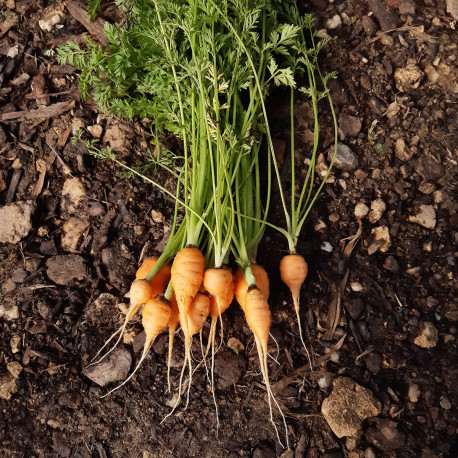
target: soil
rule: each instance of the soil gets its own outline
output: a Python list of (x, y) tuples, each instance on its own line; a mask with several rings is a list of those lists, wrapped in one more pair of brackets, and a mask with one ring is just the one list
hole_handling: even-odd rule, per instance
[[(267, 231), (258, 261), (270, 272), (273, 322), (271, 348), (270, 378), (285, 409), (292, 451), (284, 452), (271, 423), (253, 340), (236, 303), (224, 314), (224, 343), (215, 362), (220, 426), (217, 431), (214, 404), (204, 370), (195, 372), (188, 408), (181, 407), (163, 423), (174, 397), (167, 392), (167, 336), (161, 336), (133, 379), (109, 397), (100, 397), (116, 385), (98, 386), (83, 369), (122, 321), (126, 294), (141, 258), (162, 252), (173, 218), (173, 201), (139, 179), (125, 177), (111, 162), (96, 160), (69, 140), (79, 127), (115, 148), (121, 160), (140, 164), (149, 144), (139, 125), (100, 114), (93, 103), (80, 103), (76, 74), (71, 67), (58, 64), (52, 50), (69, 38), (78, 39), (87, 31), (61, 3), (42, 0), (1, 1), (0, 64), (0, 209), (2, 216), (0, 252), (0, 455), (7, 457), (140, 457), (186, 456), (391, 457), (449, 457), (458, 455), (456, 401), (456, 350), (458, 307), (455, 294), (457, 217), (454, 193), (456, 185), (457, 55), (456, 13), (450, 0), (313, 0), (300, 6), (315, 16), (318, 29), (331, 37), (321, 56), (322, 70), (338, 72), (330, 86), (339, 124), (339, 159), (314, 209), (298, 246), (309, 261), (309, 274), (302, 291), (302, 321), (306, 331), (306, 343), (316, 362), (313, 372), (309, 372), (288, 292), (278, 278), (277, 265), (287, 246), (275, 232)], [(320, 411), (323, 401), (333, 393), (332, 381), (342, 375), (369, 390), (378, 416), (363, 420), (355, 437), (337, 437)], [(123, 337), (122, 350), (113, 356), (113, 377), (121, 380), (138, 359), (142, 343), (141, 324), (137, 320)], [(300, 174), (308, 153), (312, 126), (308, 103), (299, 97), (296, 102), (296, 163)], [(290, 143), (286, 117), (280, 108), (286, 99), (282, 93), (271, 95), (271, 115), (279, 156)], [(319, 174), (325, 170), (333, 137), (329, 108), (322, 104)], [(172, 372), (176, 388), (183, 351), (182, 339), (177, 337)], [(326, 330), (336, 309), (338, 289), (341, 307), (333, 334)], [(351, 254), (342, 250), (360, 227), (362, 233)], [(114, 6), (105, 1), (102, 16), (110, 21), (117, 17)], [(161, 172), (148, 170), (172, 190), (174, 182)], [(239, 340), (238, 355), (225, 345), (231, 337)], [(282, 223), (278, 204), (271, 212), (272, 221)], [(59, 15), (47, 32), (38, 24)], [(178, 146), (172, 137), (162, 139), (172, 150)], [(192, 349), (196, 358), (201, 348), (196, 344)]]

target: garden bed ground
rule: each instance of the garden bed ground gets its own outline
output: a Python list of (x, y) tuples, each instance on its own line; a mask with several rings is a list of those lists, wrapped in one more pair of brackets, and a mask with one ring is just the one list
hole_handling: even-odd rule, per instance
[[(276, 266), (286, 247), (274, 232), (267, 231), (259, 261), (270, 272), (273, 333), (280, 347), (270, 347), (278, 362), (270, 361), (270, 376), (277, 390), (278, 397), (288, 411), (288, 428), (293, 451), (287, 457), (457, 456), (456, 425), (456, 348), (458, 308), (454, 291), (457, 212), (453, 198), (456, 185), (457, 56), (456, 1), (410, 0), (314, 0), (301, 4), (304, 11), (312, 12), (332, 39), (320, 58), (323, 69), (339, 73), (330, 88), (339, 118), (340, 154), (336, 167), (311, 216), (298, 250), (308, 258), (311, 270), (301, 297), (308, 344), (316, 360), (329, 352), (333, 355), (312, 371), (298, 369), (306, 364), (286, 287), (279, 280)], [(138, 125), (100, 115), (94, 105), (80, 103), (76, 75), (71, 67), (58, 65), (50, 50), (70, 38), (79, 40), (87, 28), (101, 39), (99, 28), (86, 24), (77, 3), (40, 0), (1, 1), (0, 70), (0, 455), (5, 457), (60, 456), (84, 457), (243, 456), (269, 457), (283, 454), (270, 422), (252, 336), (236, 303), (224, 314), (225, 340), (216, 360), (217, 390), (221, 425), (217, 436), (212, 398), (203, 370), (195, 374), (189, 407), (160, 424), (170, 409), (171, 395), (166, 393), (166, 338), (159, 338), (141, 370), (129, 384), (109, 397), (99, 399), (106, 391), (83, 374), (84, 367), (123, 318), (120, 308), (141, 256), (162, 252), (173, 216), (173, 201), (140, 180), (123, 177), (114, 165), (87, 156), (83, 147), (69, 143), (73, 132), (80, 127), (114, 148), (121, 159), (141, 164), (148, 142)], [(380, 415), (365, 420), (356, 438), (337, 438), (320, 411), (323, 402), (331, 393), (337, 377), (346, 377), (369, 389), (380, 402)], [(277, 154), (281, 157), (289, 141), (283, 94), (274, 93), (269, 104)], [(295, 109), (298, 126), (296, 164), (303, 168), (312, 134), (308, 103), (298, 98)], [(317, 319), (324, 325), (336, 290), (348, 264), (350, 277), (342, 291), (342, 312), (334, 337), (329, 340), (317, 328)], [(116, 370), (121, 371), (139, 356), (141, 326), (138, 321), (126, 335)], [(317, 170), (324, 171), (333, 128), (325, 108), (321, 121), (322, 153)], [(341, 249), (358, 230), (355, 207), (362, 223), (362, 235), (347, 263)], [(246, 348), (237, 355), (225, 347), (229, 337), (238, 338)], [(172, 371), (176, 381), (183, 350), (178, 338)], [(117, 11), (106, 2), (103, 18), (115, 21)], [(272, 209), (272, 220), (281, 222), (279, 208)], [(177, 148), (174, 138), (163, 138), (172, 150)], [(167, 176), (159, 174), (159, 180), (169, 187)]]

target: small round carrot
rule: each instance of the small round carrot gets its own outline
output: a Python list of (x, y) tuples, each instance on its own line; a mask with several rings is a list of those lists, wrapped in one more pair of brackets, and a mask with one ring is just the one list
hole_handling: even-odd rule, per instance
[(136, 367), (129, 377), (121, 384), (102, 397), (104, 397), (120, 388), (130, 380), (139, 368), (146, 356), (155, 338), (167, 328), (171, 317), (172, 311), (169, 301), (162, 296), (157, 296), (147, 301), (143, 309), (142, 318), (142, 324), (144, 328), (146, 336), (144, 347), (141, 357)]
[(208, 296), (202, 293), (198, 293), (195, 298), (189, 310), (187, 315), (188, 327), (189, 332), (191, 336), (200, 332), (210, 312), (210, 300)]
[[(171, 268), (170, 264), (165, 264), (154, 277), (151, 282), (153, 292), (153, 296), (163, 294), (170, 280), (171, 274)], [(140, 267), (136, 273), (136, 279), (145, 279), (152, 269), (156, 263), (158, 259), (157, 257), (150, 257), (145, 259)]]
[[(264, 296), (266, 301), (268, 300), (269, 296), (269, 279), (267, 273), (264, 268), (256, 264), (251, 264), (251, 268), (255, 278), (257, 287), (260, 289)], [(246, 281), (242, 270), (240, 268), (236, 271), (235, 278), (235, 298), (240, 305), (244, 310), (245, 302), (245, 295), (248, 288), (248, 285)]]

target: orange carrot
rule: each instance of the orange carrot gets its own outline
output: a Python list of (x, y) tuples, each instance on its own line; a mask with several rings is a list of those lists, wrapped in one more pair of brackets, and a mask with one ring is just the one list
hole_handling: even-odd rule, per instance
[(142, 318), (142, 324), (145, 330), (146, 338), (142, 354), (138, 364), (129, 377), (121, 384), (102, 397), (104, 397), (120, 388), (130, 380), (139, 368), (146, 356), (155, 338), (167, 328), (171, 317), (172, 311), (169, 301), (162, 296), (157, 296), (147, 301), (143, 309)]
[[(152, 287), (153, 291), (153, 296), (161, 295), (165, 290), (170, 280), (171, 274), (171, 268), (170, 264), (165, 264), (154, 277), (151, 282)], [(156, 263), (158, 259), (157, 257), (151, 257), (145, 259), (140, 267), (136, 273), (136, 279), (145, 279), (149, 273)]]
[(172, 312), (171, 317), (169, 323), (169, 348), (168, 359), (167, 372), (168, 392), (171, 388), (170, 377), (170, 373), (171, 363), (173, 351), (173, 345), (175, 333), (176, 330), (180, 321), (179, 318), (179, 313), (178, 306), (175, 295), (172, 295), (170, 301)]
[[(256, 280), (256, 284), (263, 294), (267, 302), (269, 295), (269, 281), (267, 273), (262, 267), (256, 264), (251, 264), (251, 268), (253, 273)], [(236, 271), (235, 278), (235, 298), (244, 311), (245, 303), (245, 295), (248, 288), (248, 285), (246, 281), (242, 270), (240, 268)]]
[(308, 265), (304, 258), (298, 254), (292, 253), (283, 257), (280, 263), (280, 274), (283, 281), (289, 288), (291, 292), (299, 329), (300, 338), (310, 360), (310, 355), (303, 339), (302, 329), (300, 317), (300, 310), (299, 306), (300, 298), (300, 290), (308, 272)]
[(191, 336), (200, 332), (210, 312), (210, 300), (208, 296), (202, 293), (198, 293), (195, 298), (189, 310), (187, 315), (188, 327), (189, 332)]

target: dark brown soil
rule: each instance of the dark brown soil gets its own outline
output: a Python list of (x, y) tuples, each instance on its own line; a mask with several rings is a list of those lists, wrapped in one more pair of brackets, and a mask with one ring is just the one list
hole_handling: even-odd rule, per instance
[[(292, 452), (282, 450), (271, 423), (253, 340), (236, 303), (224, 314), (225, 342), (218, 355), (216, 373), (220, 426), (217, 432), (214, 404), (204, 370), (195, 373), (187, 410), (182, 406), (162, 424), (173, 398), (166, 391), (166, 336), (159, 338), (137, 375), (118, 392), (100, 399), (115, 384), (102, 388), (83, 375), (85, 366), (122, 320), (121, 306), (141, 257), (162, 252), (173, 217), (173, 202), (145, 182), (124, 177), (112, 163), (97, 161), (71, 142), (72, 130), (100, 125), (103, 141), (115, 146), (122, 160), (140, 164), (148, 146), (139, 125), (100, 115), (93, 105), (79, 103), (76, 74), (71, 67), (58, 65), (50, 50), (69, 38), (78, 39), (86, 30), (60, 3), (43, 0), (0, 1), (0, 116), (21, 111), (17, 119), (0, 121), (0, 212), (16, 203), (31, 212), (31, 221), (25, 215), (12, 232), (0, 231), (0, 325), (0, 455), (7, 457), (109, 457), (218, 456), (359, 457), (449, 457), (458, 455), (456, 435), (456, 349), (458, 306), (455, 295), (457, 214), (454, 194), (456, 185), (457, 49), (456, 21), (445, 9), (452, 2), (429, 0), (314, 0), (302, 3), (303, 10), (314, 13), (319, 29), (326, 29), (332, 39), (321, 55), (322, 69), (339, 73), (330, 87), (339, 122), (339, 141), (350, 148), (338, 163), (316, 205), (298, 247), (309, 261), (310, 273), (302, 291), (301, 304), (307, 344), (319, 364), (312, 373), (302, 370), (277, 394), (288, 413), (287, 421)], [(281, 237), (268, 230), (258, 260), (270, 273), (273, 321), (271, 349), (270, 374), (273, 385), (307, 364), (288, 292), (278, 278), (278, 262), (286, 249)], [(370, 389), (382, 404), (380, 416), (365, 421), (357, 439), (337, 438), (320, 412), (322, 401), (332, 393), (332, 379), (343, 375)], [(307, 156), (312, 125), (307, 101), (297, 98), (296, 163), (300, 171)], [(273, 94), (270, 104), (279, 153), (290, 141), (281, 94)], [(334, 337), (320, 330), (332, 309), (332, 296), (348, 265), (349, 277), (342, 294), (342, 309)], [(326, 167), (327, 153), (332, 142), (332, 125), (329, 110), (322, 105), (321, 152), (317, 172)], [(124, 338), (124, 356), (135, 364), (141, 347), (141, 323), (136, 321)], [(362, 235), (347, 263), (342, 248), (359, 229), (354, 207), (363, 202), (372, 212), (362, 218)], [(184, 347), (177, 337), (172, 374), (176, 386)], [(86, 193), (75, 202), (64, 190), (75, 177)], [(61, 19), (48, 33), (40, 28), (38, 21), (60, 13)], [(73, 246), (68, 240), (68, 222), (72, 217), (81, 224)], [(240, 340), (246, 348), (237, 356), (226, 345), (231, 336)], [(172, 190), (173, 183), (165, 174), (147, 171)], [(116, 18), (114, 6), (105, 1), (104, 18)], [(34, 118), (33, 109), (49, 106), (46, 117)], [(272, 208), (271, 221), (281, 224), (280, 207)], [(197, 359), (201, 347), (196, 343), (192, 350)], [(174, 139), (162, 139), (174, 149)], [(331, 349), (332, 357), (319, 359)]]

